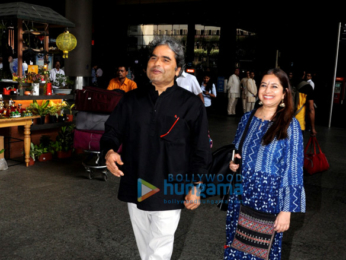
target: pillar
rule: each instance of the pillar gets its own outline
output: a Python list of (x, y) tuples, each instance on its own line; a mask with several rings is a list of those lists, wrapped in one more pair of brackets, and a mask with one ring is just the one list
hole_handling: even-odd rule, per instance
[(66, 18), (75, 24), (75, 28), (69, 28), (69, 32), (73, 34), (77, 39), (77, 44), (76, 48), (69, 53), (68, 58), (64, 60), (65, 66), (65, 74), (75, 80), (75, 85), (76, 89), (82, 89), (83, 86), (90, 84), (91, 70), (91, 55), (92, 47), (91, 43), (92, 37), (92, 0), (66, 0), (65, 13)]
[(186, 63), (189, 62), (191, 62), (192, 63), (194, 59), (194, 50), (195, 32), (195, 24), (193, 23), (188, 23), (188, 31), (187, 40), (186, 57)]
[(236, 22), (232, 19), (226, 20), (226, 18), (221, 26), (220, 37), (220, 43), (218, 71), (218, 75), (227, 78), (233, 73), (236, 65), (235, 55), (236, 51)]

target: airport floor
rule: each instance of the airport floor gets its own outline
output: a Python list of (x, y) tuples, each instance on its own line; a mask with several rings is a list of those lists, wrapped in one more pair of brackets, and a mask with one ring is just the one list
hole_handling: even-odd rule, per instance
[[(91, 181), (82, 165), (83, 155), (76, 155), (71, 159), (37, 162), (34, 166), (26, 168), (23, 164), (9, 167), (7, 171), (0, 171), (0, 260), (79, 259), (114, 259), (118, 260), (139, 259), (126, 204), (116, 199), (120, 179), (108, 174), (108, 182), (103, 181), (100, 171)], [(292, 214), (291, 227), (284, 235), (282, 258), (291, 260), (346, 259), (346, 239), (344, 235), (346, 210), (346, 157), (346, 128), (329, 128), (317, 125), (318, 140), (330, 163), (330, 167), (328, 171), (304, 177), (307, 200), (307, 213)], [(223, 246), (225, 242), (225, 227), (226, 213), (217, 209), (214, 204), (204, 204), (194, 211), (182, 210), (181, 219), (176, 233), (172, 259), (191, 260), (212, 260), (223, 259)], [(213, 150), (232, 141), (240, 118), (211, 114), (209, 118), (209, 128), (214, 144)], [(305, 142), (309, 139), (306, 134)]]

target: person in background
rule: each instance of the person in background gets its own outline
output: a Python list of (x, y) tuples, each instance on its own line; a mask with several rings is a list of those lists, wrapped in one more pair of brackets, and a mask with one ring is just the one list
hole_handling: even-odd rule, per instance
[(102, 78), (103, 72), (101, 68), (99, 68), (98, 64), (95, 64), (92, 69), (92, 84), (95, 86), (101, 86), (102, 84)]
[[(269, 256), (270, 260), (281, 259), (283, 233), (290, 228), (291, 212), (305, 212), (306, 206), (305, 190), (303, 184), (303, 165), (304, 155), (303, 138), (298, 121), (293, 116), (293, 101), (288, 78), (286, 73), (280, 69), (271, 69), (263, 77), (259, 89), (259, 98), (261, 106), (253, 111), (254, 115), (251, 121), (241, 150), (243, 154), (235, 154), (236, 158), (241, 159), (241, 182), (242, 186), (241, 201), (237, 194), (232, 193), (229, 200), (226, 224), (226, 245), (223, 259), (231, 260), (236, 259), (260, 259), (250, 254), (245, 253), (230, 246), (234, 240), (239, 214), (240, 206), (243, 205), (258, 211), (277, 215), (274, 225), (275, 234)], [(251, 113), (246, 113), (240, 120), (233, 144), (238, 149), (244, 131), (250, 117)], [(231, 171), (236, 172), (240, 165), (231, 161), (229, 165)], [(260, 251), (261, 243), (257, 246)]]
[(125, 92), (127, 92), (129, 91), (137, 88), (137, 83), (127, 78), (128, 72), (127, 67), (123, 65), (121, 65), (117, 67), (117, 77), (110, 80), (107, 90), (117, 90), (115, 89), (121, 90)]
[[(308, 82), (304, 80), (305, 76), (305, 71), (301, 74), (303, 74), (302, 79), (295, 89), (294, 100), (294, 107), (295, 115), (294, 113), (295, 118), (299, 121), (301, 129), (304, 133), (306, 129), (309, 129), (312, 136), (315, 136), (317, 133), (315, 127), (315, 109), (314, 102), (315, 96), (314, 91), (312, 87)], [(306, 121), (306, 116), (309, 120), (308, 124)]]
[(228, 105), (227, 110), (228, 116), (235, 116), (236, 114), (236, 106), (237, 102), (240, 97), (240, 87), (239, 72), (240, 74), (239, 68), (237, 68), (234, 70), (234, 74), (231, 75), (227, 84), (228, 94)]
[(311, 85), (313, 90), (315, 89), (315, 84), (312, 80), (312, 73), (311, 72), (307, 72), (306, 76), (307, 82)]
[(248, 112), (254, 109), (255, 104), (256, 100), (257, 92), (257, 88), (256, 83), (254, 79), (255, 75), (253, 71), (251, 71), (250, 76), (250, 77), (247, 81), (246, 87), (247, 97), (247, 106), (246, 111)]
[(4, 69), (3, 68), (3, 59), (4, 58), (0, 57), (0, 70)]
[(241, 83), (242, 98), (242, 102), (243, 112), (246, 113), (247, 109), (246, 105), (247, 103), (247, 80), (250, 79), (250, 72), (248, 69), (246, 72), (246, 76), (242, 78)]
[(179, 76), (176, 80), (178, 86), (183, 88), (193, 93), (198, 96), (199, 96), (203, 103), (204, 103), (204, 99), (203, 97), (201, 88), (195, 76), (185, 72), (186, 71), (183, 71), (181, 76)]
[(205, 73), (204, 77), (203, 78), (203, 82), (201, 83), (201, 87), (203, 94), (204, 100), (204, 104), (208, 113), (210, 110), (210, 108), (212, 104), (212, 99), (216, 98), (217, 94), (215, 84), (211, 81), (211, 77), (210, 73)]
[(50, 71), (50, 81), (53, 82), (53, 86), (56, 79), (56, 75), (60, 74), (61, 75), (65, 75), (64, 70), (61, 69), (61, 66), (60, 61), (56, 60), (54, 64), (54, 68), (51, 70)]

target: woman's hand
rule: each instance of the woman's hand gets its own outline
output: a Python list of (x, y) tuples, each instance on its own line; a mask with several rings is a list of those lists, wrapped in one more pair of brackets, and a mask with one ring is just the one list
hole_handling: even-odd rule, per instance
[[(236, 172), (238, 170), (239, 166), (239, 164), (236, 164), (232, 161), (230, 161), (229, 166), (230, 170), (234, 172)], [(235, 154), (235, 157), (241, 159), (241, 158), (240, 154)]]
[(281, 211), (276, 218), (274, 225), (274, 229), (275, 231), (280, 233), (281, 232), (287, 231), (289, 229), (290, 223), (291, 212), (287, 212)]
[(206, 95), (210, 95), (209, 91), (206, 91), (205, 93)]

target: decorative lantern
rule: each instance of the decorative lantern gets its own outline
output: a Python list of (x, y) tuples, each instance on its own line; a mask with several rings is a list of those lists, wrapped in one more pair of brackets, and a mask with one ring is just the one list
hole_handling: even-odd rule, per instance
[(66, 30), (66, 31), (58, 36), (56, 40), (56, 44), (59, 49), (63, 51), (63, 58), (68, 58), (68, 52), (73, 50), (76, 46), (77, 44), (77, 40), (75, 36), (71, 34), (70, 34), (68, 30)]

